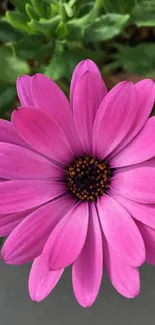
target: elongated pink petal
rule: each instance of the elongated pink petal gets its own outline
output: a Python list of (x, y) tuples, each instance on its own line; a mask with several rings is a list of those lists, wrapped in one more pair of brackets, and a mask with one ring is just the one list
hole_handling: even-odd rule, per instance
[(110, 91), (103, 100), (97, 113), (94, 125), (93, 136), (93, 140), (94, 154), (101, 159), (105, 158), (109, 154), (120, 144), (129, 132), (136, 118), (137, 109), (136, 105), (138, 98), (135, 87), (132, 83), (128, 82), (121, 82)]
[(37, 209), (38, 208), (34, 208), (34, 209), (27, 210), (20, 212), (18, 212), (6, 215), (0, 215), (0, 237), (3, 237), (10, 234), (18, 225), (21, 222), (31, 213)]
[(68, 212), (66, 216), (62, 219), (53, 231), (48, 240), (45, 246), (43, 251), (43, 255), (47, 262), (51, 270), (56, 270), (61, 269), (73, 263), (80, 253), (84, 245), (87, 233), (88, 223), (88, 207), (87, 203), (78, 203), (73, 209)]
[(135, 120), (135, 124), (133, 129), (131, 133), (126, 139), (126, 140), (123, 145), (124, 147), (128, 143), (135, 137), (145, 124), (151, 113), (155, 99), (155, 83), (150, 79), (144, 79), (135, 84), (135, 86), (139, 96), (139, 101), (137, 115), (137, 119)]
[(95, 73), (98, 79), (98, 83), (102, 84), (103, 93), (102, 94), (102, 100), (107, 93), (107, 90), (105, 85), (102, 79), (102, 77), (99, 70), (97, 66), (92, 60), (88, 59), (85, 60), (81, 61), (76, 67), (73, 73), (70, 88), (70, 96), (71, 108), (73, 105), (73, 98), (75, 87), (77, 83), (77, 82), (81, 76), (85, 74), (87, 71)]
[(132, 200), (136, 201), (140, 203), (146, 203), (150, 204), (155, 203), (155, 168), (153, 167), (145, 167), (145, 163), (143, 167), (136, 165), (123, 170), (115, 174), (112, 180), (110, 185), (112, 190), (119, 194)]
[(54, 118), (60, 126), (65, 134), (70, 144), (72, 149), (76, 155), (80, 155), (82, 152), (82, 147), (76, 130), (72, 112), (69, 104), (68, 100), (62, 90), (48, 77), (41, 74), (35, 74), (32, 79), (32, 94), (35, 105), (36, 106), (44, 111), (50, 117)]
[(63, 132), (57, 123), (53, 119), (49, 119), (49, 117), (40, 110), (36, 110), (35, 108), (21, 108), (13, 112), (12, 116), (12, 120), (15, 127), (18, 132), (25, 141), (29, 144), (35, 149), (45, 155), (51, 158), (61, 162), (67, 163), (73, 159), (73, 155), (67, 140)]
[(149, 117), (152, 110), (155, 98), (155, 83), (150, 79), (145, 79), (136, 83), (135, 86), (139, 96), (139, 102), (137, 128), (137, 132), (139, 132), (138, 125), (139, 123), (139, 128), (143, 127), (143, 126)]
[(49, 179), (59, 179), (63, 177), (63, 170), (62, 170), (56, 166), (51, 162), (45, 158), (34, 152), (30, 150), (16, 145), (0, 142), (0, 177), (17, 180), (18, 179), (44, 179), (42, 180)]
[(25, 147), (29, 147), (26, 143), (18, 134), (12, 124), (12, 123), (6, 120), (0, 119), (0, 140), (1, 142), (5, 142), (13, 144), (17, 144), (17, 145)]
[(17, 86), (17, 91), (20, 102), (22, 106), (34, 106), (34, 104), (32, 96), (32, 92), (31, 87), (32, 77), (28, 75), (23, 75), (17, 78), (16, 88)]
[(76, 126), (82, 143), (84, 148), (87, 153), (92, 153), (92, 132), (96, 114), (100, 104), (104, 96), (104, 85), (101, 79), (96, 73), (90, 71), (86, 71), (78, 80), (75, 87), (74, 91), (73, 106), (73, 110), (75, 121)]
[(45, 262), (41, 255), (35, 259), (32, 265), (29, 277), (29, 292), (31, 299), (37, 302), (39, 302), (48, 296), (49, 294), (54, 288), (58, 282), (64, 270), (50, 271), (49, 268)]
[(11, 180), (13, 181), (0, 182), (0, 214), (10, 214), (8, 213), (18, 212), (33, 208), (38, 206), (49, 201), (58, 196), (66, 191), (65, 187), (62, 183), (58, 182), (56, 183), (52, 181), (29, 180), (25, 180), (22, 182), (19, 180)]
[(138, 118), (137, 124), (135, 130), (135, 135), (138, 133), (141, 128), (142, 128), (149, 117), (152, 110), (155, 99), (155, 83), (150, 79), (145, 79), (138, 82), (137, 82), (135, 86), (139, 96)]
[(155, 204), (144, 204), (136, 202), (132, 200), (126, 198), (111, 191), (110, 194), (111, 196), (123, 206), (124, 206), (126, 210), (130, 213), (133, 218), (140, 221), (145, 224), (153, 228), (155, 228)]
[(114, 155), (127, 145), (138, 133), (142, 128), (145, 124), (150, 115), (151, 111), (152, 111), (153, 105), (155, 98), (155, 83), (150, 79), (145, 79), (140, 81), (134, 85), (139, 96), (138, 101), (139, 102), (135, 103), (137, 110), (137, 115), (135, 120), (130, 131), (120, 145), (113, 151), (112, 156)]
[(150, 264), (155, 265), (155, 230), (147, 226), (142, 223), (137, 221), (137, 225), (140, 231), (143, 238), (145, 244), (146, 254), (146, 262)]
[(145, 260), (145, 249), (143, 240), (141, 235), (134, 221), (127, 211), (115, 200), (109, 196), (105, 195), (97, 202), (97, 206), (99, 214), (101, 225), (105, 236), (108, 242), (116, 252), (121, 259), (128, 265), (136, 267), (142, 264)]
[(2, 249), (2, 257), (6, 263), (11, 264), (22, 264), (28, 262), (32, 260), (41, 254), (43, 248), (51, 232), (57, 224), (73, 205), (73, 200), (68, 197), (65, 197), (49, 203), (38, 209), (32, 213), (20, 223), (10, 235), (6, 241)]
[(133, 298), (139, 294), (140, 288), (140, 279), (139, 270), (126, 264), (122, 261), (121, 260), (116, 253), (108, 243), (106, 239), (104, 238), (103, 244), (104, 250), (104, 267), (109, 278), (112, 284), (119, 293), (124, 296), (128, 298)]
[(142, 162), (151, 158), (155, 156), (155, 143), (154, 139), (155, 131), (155, 117), (151, 117), (147, 122), (144, 127), (141, 131), (126, 147), (113, 157), (110, 161), (110, 166), (113, 167), (121, 167), (138, 163)]
[(143, 168), (153, 168), (154, 170), (155, 166), (155, 157), (152, 158), (146, 161), (136, 164), (129, 166), (124, 166), (122, 169), (122, 167), (115, 169), (115, 171), (114, 176), (117, 173), (122, 173), (127, 172), (133, 170), (138, 170), (136, 169), (141, 170), (139, 169), (143, 170)]
[(90, 213), (88, 231), (85, 243), (81, 253), (74, 263), (72, 270), (72, 275), (73, 287), (76, 298), (80, 305), (84, 307), (90, 307), (94, 302), (96, 298), (99, 291), (100, 286), (102, 277), (103, 261), (102, 244), (102, 239), (100, 227), (96, 210), (93, 205)]

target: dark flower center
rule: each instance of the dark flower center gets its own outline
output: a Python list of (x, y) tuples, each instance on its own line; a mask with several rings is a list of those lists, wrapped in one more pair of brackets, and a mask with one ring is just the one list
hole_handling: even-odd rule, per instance
[(75, 198), (79, 200), (82, 200), (90, 202), (96, 201), (98, 197), (101, 197), (103, 193), (106, 193), (109, 186), (109, 182), (112, 175), (112, 171), (106, 162), (97, 160), (92, 156), (83, 156), (79, 158), (76, 158), (74, 162), (66, 169), (65, 174), (65, 181), (67, 185), (69, 193)]

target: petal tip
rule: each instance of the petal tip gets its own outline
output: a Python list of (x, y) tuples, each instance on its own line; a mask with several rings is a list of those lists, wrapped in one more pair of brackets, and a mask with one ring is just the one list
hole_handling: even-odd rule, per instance
[(42, 299), (38, 296), (36, 292), (34, 292), (32, 293), (29, 287), (29, 293), (30, 297), (33, 302), (37, 303), (41, 302)]
[(91, 297), (88, 297), (88, 300), (86, 297), (82, 297), (82, 299), (78, 299), (80, 298), (75, 295), (77, 301), (81, 307), (86, 308), (90, 308), (94, 303), (96, 299), (95, 297), (95, 299), (91, 299)]

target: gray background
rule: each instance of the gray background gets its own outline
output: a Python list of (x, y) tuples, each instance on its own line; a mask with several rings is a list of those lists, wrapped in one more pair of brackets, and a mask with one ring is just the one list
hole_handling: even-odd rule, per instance
[(144, 325), (155, 325), (155, 267), (148, 265), (143, 266), (141, 269), (141, 293), (136, 299), (130, 300), (124, 298), (119, 295), (110, 284), (106, 277), (104, 277), (100, 293), (96, 302), (91, 308), (84, 309), (78, 305), (73, 295), (71, 281), (71, 274), (70, 269), (66, 272), (51, 295), (39, 304), (31, 301), (28, 294), (27, 282), (30, 265), (20, 266), (19, 267), (15, 266), (5, 265), (4, 262), (0, 261), (0, 324), (3, 325), (83, 325), (98, 325), (102, 324), (107, 325), (119, 324), (120, 325), (135, 325), (139, 324)]

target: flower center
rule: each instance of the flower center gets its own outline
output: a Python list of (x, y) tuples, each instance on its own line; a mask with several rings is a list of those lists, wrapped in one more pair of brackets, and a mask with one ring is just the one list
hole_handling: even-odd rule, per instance
[(66, 169), (65, 174), (65, 181), (67, 185), (69, 193), (75, 198), (81, 200), (91, 202), (96, 201), (98, 197), (101, 197), (103, 193), (106, 193), (109, 186), (109, 182), (112, 175), (112, 171), (108, 165), (108, 164), (103, 161), (99, 161), (92, 156), (82, 156), (81, 158), (76, 158), (74, 162)]

